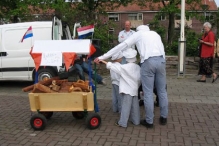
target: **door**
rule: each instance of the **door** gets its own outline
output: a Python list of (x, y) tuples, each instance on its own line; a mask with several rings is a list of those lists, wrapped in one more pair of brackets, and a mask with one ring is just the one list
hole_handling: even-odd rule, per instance
[(54, 17), (52, 23), (52, 39), (55, 40), (61, 40), (63, 35), (62, 24), (61, 20), (60, 20), (56, 17)]
[(53, 40), (72, 40), (72, 38), (70, 30), (68, 25), (66, 24), (68, 23), (63, 23), (61, 20), (56, 17), (53, 18), (52, 32), (52, 36)]

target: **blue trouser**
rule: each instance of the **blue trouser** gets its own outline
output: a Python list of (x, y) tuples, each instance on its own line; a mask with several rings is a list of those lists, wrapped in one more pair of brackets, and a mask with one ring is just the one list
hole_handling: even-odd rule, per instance
[[(84, 61), (81, 65), (79, 64), (74, 64), (74, 65), (78, 71), (80, 79), (83, 80), (85, 80), (84, 72), (89, 75), (89, 65), (85, 62)], [(102, 81), (102, 77), (98, 74), (96, 74), (96, 79), (97, 83), (101, 83)], [(94, 81), (95, 79), (95, 73), (92, 69), (91, 67), (91, 77)]]
[(119, 86), (115, 84), (112, 84), (112, 106), (113, 112), (119, 112), (120, 114), (121, 110), (121, 94), (119, 92)]
[(153, 94), (154, 82), (156, 87), (159, 100), (160, 110), (160, 116), (164, 118), (167, 118), (168, 114), (168, 101), (166, 87), (166, 66), (165, 59), (161, 56), (157, 56), (155, 57), (151, 57), (144, 61), (141, 66), (141, 76), (143, 91), (145, 93), (144, 96), (144, 101), (146, 122), (150, 124), (154, 123), (153, 122), (154, 114), (154, 103)]
[(118, 124), (123, 127), (127, 127), (127, 124), (130, 116), (130, 118), (131, 122), (135, 125), (139, 125), (140, 123), (140, 110), (139, 105), (138, 98), (137, 96), (133, 96), (126, 94), (120, 94), (122, 95), (121, 98), (122, 96), (121, 103), (122, 104), (121, 111), (120, 119), (118, 123)]
[(121, 64), (126, 64), (127, 62), (126, 63), (126, 59), (127, 58), (123, 57), (122, 58)]

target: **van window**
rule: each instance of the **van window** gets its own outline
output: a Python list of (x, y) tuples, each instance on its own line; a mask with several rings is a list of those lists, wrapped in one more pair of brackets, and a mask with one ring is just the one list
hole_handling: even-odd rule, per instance
[(7, 30), (5, 31), (3, 37), (4, 35), (3, 42), (4, 42), (3, 44), (6, 50), (17, 50), (19, 47), (19, 51), (22, 47), (22, 50), (26, 49), (30, 50), (30, 49), (34, 43), (34, 40), (51, 40), (51, 27), (47, 27), (49, 28), (33, 28), (33, 36), (34, 37), (30, 38), (25, 39), (21, 44), (21, 40), (23, 36), (27, 30), (27, 28), (21, 29), (13, 29)]
[(59, 26), (54, 26), (53, 35), (53, 39), (55, 40), (59, 40), (60, 39), (59, 36)]

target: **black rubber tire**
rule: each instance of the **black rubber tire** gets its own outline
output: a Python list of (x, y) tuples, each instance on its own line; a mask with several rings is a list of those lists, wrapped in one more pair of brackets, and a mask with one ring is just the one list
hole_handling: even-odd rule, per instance
[(86, 125), (88, 129), (93, 130), (98, 128), (101, 124), (101, 117), (96, 113), (92, 113), (88, 115), (86, 119)]
[(44, 78), (48, 78), (49, 79), (56, 76), (56, 72), (55, 74), (54, 70), (46, 68), (41, 68), (43, 69), (38, 70), (38, 81), (40, 81), (44, 79)]
[(77, 111), (76, 112), (72, 112), (73, 117), (76, 119), (83, 119), (85, 116), (85, 112)]
[(41, 114), (45, 116), (47, 118), (45, 119), (50, 119), (52, 117), (53, 113), (54, 112), (39, 112), (39, 114)]
[(30, 120), (30, 124), (33, 129), (36, 130), (44, 130), (47, 124), (47, 120), (45, 116), (41, 114), (36, 114), (32, 116)]

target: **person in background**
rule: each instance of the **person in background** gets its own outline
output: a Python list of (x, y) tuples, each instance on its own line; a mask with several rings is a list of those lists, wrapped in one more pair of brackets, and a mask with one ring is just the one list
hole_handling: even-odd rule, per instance
[(94, 62), (98, 63), (102, 60), (107, 59), (120, 51), (124, 51), (129, 47), (135, 44), (137, 48), (138, 52), (140, 56), (141, 70), (141, 80), (143, 89), (144, 95), (145, 115), (145, 119), (141, 120), (141, 124), (148, 128), (153, 128), (154, 116), (154, 102), (153, 93), (154, 83), (158, 93), (160, 110), (160, 116), (159, 121), (161, 125), (166, 125), (167, 121), (168, 111), (168, 100), (166, 86), (166, 64), (164, 48), (160, 35), (154, 31), (151, 31), (147, 25), (141, 25), (136, 28), (137, 32), (130, 36), (124, 41), (113, 48), (103, 55), (95, 59)]
[[(131, 22), (127, 20), (126, 22), (125, 20), (125, 26), (124, 30), (120, 31), (118, 37), (118, 42), (120, 43), (124, 41), (130, 36), (136, 32), (133, 30), (131, 30)], [(124, 64), (126, 63), (124, 56), (121, 63)], [(131, 48), (135, 49), (135, 45), (132, 45)]]
[[(113, 112), (117, 112), (121, 113), (121, 96), (119, 92), (119, 85), (120, 75), (118, 74), (112, 70), (110, 70), (111, 79), (112, 83), (112, 106)], [(122, 52), (120, 52), (112, 56), (111, 60), (114, 62), (112, 64), (120, 65), (121, 60), (122, 62), (122, 56), (123, 58)]]
[(120, 75), (119, 86), (119, 94), (120, 92), (122, 98), (121, 103), (122, 105), (120, 117), (119, 121), (115, 121), (115, 125), (121, 127), (127, 127), (129, 116), (131, 121), (134, 125), (139, 125), (140, 123), (140, 110), (138, 100), (138, 89), (140, 85), (140, 66), (135, 63), (136, 59), (137, 51), (131, 48), (129, 48), (123, 52), (123, 56), (126, 58), (127, 64), (117, 64), (110, 62), (106, 62), (102, 60), (102, 62), (106, 64), (107, 68), (115, 72)]
[(214, 46), (215, 36), (213, 32), (211, 30), (212, 25), (209, 22), (205, 22), (203, 25), (204, 33), (202, 37), (199, 41), (199, 42), (201, 46), (200, 62), (200, 66), (199, 73), (197, 74), (201, 75), (201, 78), (196, 81), (199, 82), (206, 82), (206, 76), (212, 75), (213, 78), (212, 83), (213, 83), (218, 79), (218, 75), (215, 73), (214, 72), (212, 67), (211, 66), (211, 61), (214, 55)]

